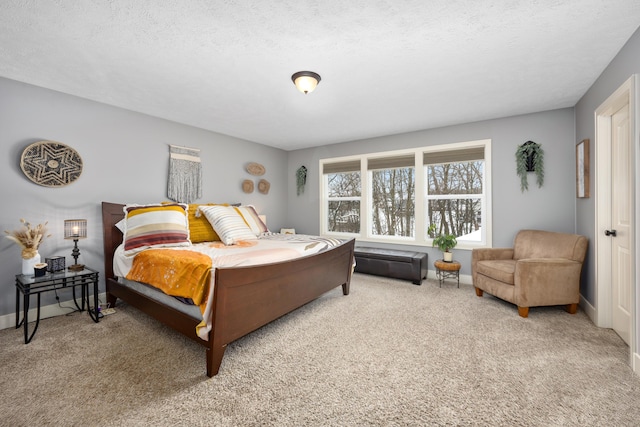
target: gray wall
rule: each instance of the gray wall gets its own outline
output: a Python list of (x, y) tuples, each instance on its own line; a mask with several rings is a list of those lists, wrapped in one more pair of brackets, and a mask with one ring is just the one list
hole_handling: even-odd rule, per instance
[[(168, 144), (200, 148), (203, 169), (203, 202), (234, 202), (251, 203), (268, 216), (268, 226), (278, 230), (285, 225), (287, 192), (286, 185), (287, 152), (281, 150), (90, 101), (10, 80), (0, 78), (0, 146), (3, 152), (0, 171), (0, 199), (4, 203), (0, 208), (0, 231), (18, 229), (20, 217), (36, 224), (48, 221), (52, 237), (44, 241), (40, 248), (41, 256), (65, 255), (68, 264), (72, 264), (71, 251), (73, 243), (63, 239), (63, 219), (88, 218), (88, 238), (79, 242), (81, 253), (80, 262), (100, 270), (102, 279), (102, 235), (100, 203), (104, 201), (128, 203), (160, 202), (166, 200), (169, 155)], [(81, 177), (70, 185), (60, 188), (49, 188), (36, 185), (25, 177), (20, 168), (20, 157), (25, 147), (38, 140), (53, 140), (71, 146), (82, 156), (84, 168)], [(13, 277), (22, 270), (19, 246), (3, 237), (0, 244), (0, 316), (15, 312), (15, 291)], [(243, 168), (250, 161), (262, 162), (267, 172), (263, 177), (271, 182), (269, 195), (257, 193), (246, 194), (241, 191), (241, 181), (251, 177)], [(56, 301), (51, 294), (43, 300), (43, 305)], [(69, 292), (63, 292), (60, 300), (69, 299)], [(104, 292), (104, 283), (101, 279), (100, 288)]]
[[(325, 158), (419, 147), (483, 139), (492, 139), (493, 225), (493, 247), (511, 246), (516, 232), (524, 228), (542, 229), (574, 233), (575, 229), (575, 190), (574, 113), (572, 108), (563, 109), (409, 133), (344, 143), (289, 152), (288, 169), (288, 225), (300, 232), (315, 234), (319, 233), (319, 160)], [(541, 145), (545, 152), (545, 182), (542, 188), (537, 187), (534, 176), (529, 177), (529, 191), (520, 192), (519, 178), (516, 174), (515, 153), (517, 146), (531, 139)], [(302, 164), (308, 168), (307, 183), (304, 194), (296, 196), (295, 172)], [(462, 274), (470, 274), (470, 251), (455, 248), (455, 257), (462, 262)], [(430, 247), (419, 247), (419, 251), (428, 252), (430, 261), (440, 257), (438, 250)], [(368, 242), (362, 245), (386, 247)]]

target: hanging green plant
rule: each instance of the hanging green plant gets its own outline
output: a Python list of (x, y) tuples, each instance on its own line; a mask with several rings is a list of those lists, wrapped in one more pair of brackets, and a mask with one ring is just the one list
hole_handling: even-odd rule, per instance
[(296, 172), (296, 176), (297, 194), (298, 196), (304, 192), (304, 187), (306, 183), (307, 173), (307, 169), (304, 165), (299, 168), (298, 168)]
[(523, 192), (528, 189), (528, 172), (535, 172), (536, 176), (536, 180), (538, 187), (542, 187), (544, 180), (544, 152), (540, 144), (530, 141), (528, 141), (519, 146), (516, 152), (516, 161), (517, 173), (520, 178), (521, 190)]

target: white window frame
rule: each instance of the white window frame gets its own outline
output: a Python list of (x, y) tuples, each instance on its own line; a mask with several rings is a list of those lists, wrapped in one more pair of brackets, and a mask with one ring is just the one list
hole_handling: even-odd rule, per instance
[[(390, 243), (405, 245), (432, 246), (432, 239), (427, 236), (428, 223), (426, 225), (427, 187), (425, 169), (423, 162), (424, 153), (461, 150), (476, 147), (484, 147), (483, 195), (479, 195), (482, 200), (482, 238), (480, 242), (464, 241), (460, 240), (455, 249), (472, 249), (478, 247), (492, 247), (492, 191), (491, 139), (479, 140), (453, 143), (402, 150), (364, 154), (356, 156), (320, 159), (319, 163), (320, 183), (320, 234), (335, 237), (355, 237), (358, 241)], [(411, 154), (415, 155), (415, 237), (388, 236), (377, 236), (372, 234), (370, 225), (372, 216), (370, 205), (371, 196), (370, 192), (368, 163), (369, 159), (378, 159), (386, 157), (406, 156)], [(324, 164), (360, 160), (361, 195), (360, 200), (360, 233), (348, 233), (328, 232), (327, 227), (328, 215), (327, 176), (323, 174)]]
[[(398, 152), (391, 152), (387, 153), (383, 156), (368, 156), (366, 164), (367, 168), (366, 172), (367, 182), (367, 203), (365, 211), (367, 218), (367, 228), (363, 228), (361, 222), (361, 234), (364, 229), (364, 235), (373, 241), (380, 241), (396, 243), (400, 242), (405, 243), (412, 243), (415, 239), (416, 236), (412, 237), (404, 236), (390, 236), (373, 234), (371, 225), (373, 221), (373, 212), (370, 201), (373, 199), (373, 186), (368, 184), (372, 179), (372, 172), (380, 169), (369, 169), (369, 160), (374, 161), (387, 158), (404, 157), (413, 154), (414, 156), (414, 163), (412, 167), (414, 168), (414, 178), (415, 196), (414, 203), (417, 203), (417, 194), (420, 192), (416, 175), (417, 171), (415, 160), (415, 152), (400, 151)], [(417, 216), (414, 220), (416, 227), (415, 233), (417, 233), (418, 225)], [(416, 216), (418, 212), (417, 206), (416, 205), (415, 210)]]
[(361, 233), (353, 233), (329, 231), (328, 228), (328, 207), (329, 201), (343, 200), (348, 201), (360, 201), (360, 226), (362, 231), (363, 223), (363, 211), (362, 207), (365, 199), (363, 192), (363, 188), (361, 188), (360, 197), (331, 197), (327, 196), (328, 184), (328, 174), (324, 174), (324, 165), (332, 163), (341, 163), (355, 161), (360, 161), (361, 186), (363, 185), (362, 170), (362, 161), (360, 156), (355, 157), (347, 157), (328, 159), (326, 161), (320, 160), (320, 198), (321, 202), (320, 209), (320, 217), (325, 219), (321, 219), (320, 232), (321, 235), (340, 237), (358, 237)]

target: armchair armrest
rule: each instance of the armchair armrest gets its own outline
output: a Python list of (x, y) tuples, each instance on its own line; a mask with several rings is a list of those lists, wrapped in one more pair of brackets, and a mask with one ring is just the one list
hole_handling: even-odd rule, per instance
[(472, 260), (478, 261), (485, 260), (513, 259), (514, 252), (514, 248), (477, 248), (472, 250)]
[(579, 291), (582, 263), (564, 258), (532, 258), (530, 259), (521, 259), (516, 262), (516, 266), (514, 279), (515, 285), (516, 304), (521, 307), (561, 305), (579, 302)]
[(472, 263), (471, 267), (472, 271), (472, 279), (474, 284), (477, 283), (476, 278), (477, 262), (485, 260), (494, 260), (513, 259), (514, 253), (514, 248), (476, 248), (472, 250)]

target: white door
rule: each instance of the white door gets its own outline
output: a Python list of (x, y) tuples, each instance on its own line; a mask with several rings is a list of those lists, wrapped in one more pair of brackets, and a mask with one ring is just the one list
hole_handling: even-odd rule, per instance
[(634, 278), (637, 272), (635, 264), (636, 249), (631, 243), (635, 242), (636, 224), (633, 214), (635, 207), (635, 167), (638, 153), (634, 150), (637, 121), (636, 100), (636, 74), (625, 82), (605, 101), (596, 110), (596, 153), (595, 157), (596, 169), (596, 234), (594, 240), (596, 256), (596, 308), (593, 319), (597, 326), (614, 329), (629, 346), (630, 361), (635, 361), (634, 355), (637, 350), (635, 331), (635, 324), (638, 313), (634, 298)]
[(632, 164), (633, 160), (630, 139), (629, 103), (627, 102), (614, 112), (611, 117), (611, 169), (612, 173), (611, 186), (611, 228), (616, 232), (610, 231), (612, 246), (611, 256), (612, 290), (612, 315), (613, 329), (629, 346), (631, 337), (632, 271), (632, 205), (633, 201), (632, 186)]

